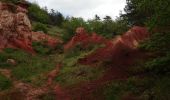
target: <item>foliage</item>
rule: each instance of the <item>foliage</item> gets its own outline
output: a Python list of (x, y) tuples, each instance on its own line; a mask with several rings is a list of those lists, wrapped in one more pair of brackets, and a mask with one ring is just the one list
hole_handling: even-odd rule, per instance
[[(12, 76), (19, 80), (21, 80), (27, 82), (34, 82), (34, 79), (41, 79), (45, 80), (43, 78), (39, 78), (37, 77), (42, 77), (41, 74), (42, 73), (48, 72), (49, 71), (53, 69), (54, 67), (55, 69), (55, 62), (53, 62), (52, 58), (48, 57), (44, 57), (39, 55), (34, 56), (24, 52), (25, 51), (18, 50), (12, 49), (14, 50), (8, 50), (4, 52), (0, 53), (1, 56), (2, 54), (5, 60), (10, 59), (14, 59), (17, 63), (18, 64), (14, 67), (10, 67), (10, 68), (12, 71)], [(4, 68), (6, 68), (5, 65)], [(41, 81), (39, 80), (38, 80), (36, 81)]]
[(40, 7), (38, 4), (34, 3), (32, 3), (28, 9), (28, 14), (31, 19), (38, 22), (46, 24), (49, 22), (49, 18), (48, 13), (47, 11), (41, 8)]
[(0, 0), (0, 1), (4, 2), (17, 4), (20, 0)]
[(62, 36), (66, 34), (66, 30), (57, 26), (49, 26), (48, 29), (48, 34), (52, 36), (63, 37), (65, 36)]
[(49, 12), (50, 24), (53, 25), (61, 26), (64, 20), (64, 15), (63, 17), (62, 13), (59, 12), (52, 9), (51, 10), (50, 14)]
[(140, 46), (140, 48), (142, 48), (146, 50), (152, 51), (153, 53), (153, 51), (162, 53), (166, 53), (169, 52), (170, 48), (169, 46), (170, 42), (170, 34), (168, 33), (155, 33), (151, 34), (150, 38), (146, 41), (143, 42)]
[(88, 30), (86, 22), (81, 18), (77, 18), (71, 17), (73, 18), (68, 18), (63, 24), (63, 28), (66, 29), (67, 33), (64, 35), (63, 36), (63, 40), (65, 41), (69, 41), (67, 40), (71, 39), (72, 35), (73, 37), (76, 29), (76, 28), (80, 27), (84, 27), (87, 31)]
[(32, 45), (35, 51), (40, 54), (45, 55), (50, 53), (52, 49), (53, 48), (48, 47), (50, 46), (45, 45), (45, 41), (46, 42), (45, 40), (43, 44), (43, 42), (33, 42)]
[(41, 31), (45, 33), (49, 32), (48, 31), (48, 29), (46, 25), (38, 22), (34, 24), (33, 27), (33, 31)]
[(123, 33), (127, 31), (128, 30), (127, 21), (121, 18), (117, 18), (116, 20), (112, 20), (110, 16), (107, 16), (103, 19), (105, 20), (101, 20), (96, 14), (95, 18), (87, 21), (85, 21), (81, 18), (69, 18), (64, 22), (63, 27), (63, 28), (67, 30), (67, 34), (65, 34), (63, 38), (67, 41), (68, 40), (73, 36), (75, 31), (77, 27), (84, 27), (87, 31), (88, 32), (96, 32), (96, 33), (101, 35), (107, 38), (112, 38), (116, 35), (122, 34)]
[(165, 74), (170, 71), (170, 65), (169, 67), (170, 63), (170, 56), (164, 56), (166, 57), (162, 57), (156, 58), (152, 60), (147, 62), (145, 66), (145, 70), (146, 70), (152, 73), (159, 75), (162, 74), (160, 75)]
[(100, 67), (97, 68), (83, 65), (77, 64), (73, 66), (64, 65), (64, 67), (62, 68), (60, 73), (58, 77), (55, 78), (56, 82), (58, 82), (63, 85), (68, 86), (80, 83), (81, 82), (93, 80), (101, 76), (103, 71), (104, 70)]
[(125, 10), (126, 14), (121, 15), (126, 19), (128, 20), (130, 25), (145, 25), (145, 24), (149, 26), (150, 28), (161, 27), (165, 27), (170, 25), (169, 23), (170, 21), (170, 17), (169, 19), (170, 13), (170, 7), (168, 5), (170, 2), (169, 0), (127, 0), (127, 4), (125, 8)]
[(138, 9), (138, 12), (145, 12), (145, 14), (149, 15), (148, 17), (148, 21), (146, 21), (146, 24), (151, 28), (166, 27), (170, 25), (170, 17), (169, 19), (170, 15), (170, 8), (168, 4), (170, 3), (170, 1), (168, 0), (142, 0), (140, 3), (140, 4), (137, 9)]
[(0, 91), (8, 89), (12, 86), (12, 83), (9, 79), (4, 76), (0, 74)]

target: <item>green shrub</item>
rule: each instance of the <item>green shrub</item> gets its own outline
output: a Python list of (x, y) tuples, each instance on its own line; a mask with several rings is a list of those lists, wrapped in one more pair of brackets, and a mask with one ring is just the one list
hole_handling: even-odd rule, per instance
[(140, 48), (154, 52), (153, 51), (164, 53), (169, 52), (170, 48), (169, 43), (170, 45), (170, 33), (152, 33), (149, 39), (148, 40), (143, 42), (144, 43), (140, 45)]
[(63, 23), (62, 27), (65, 29), (66, 29), (67, 33), (64, 34), (63, 37), (62, 37), (64, 41), (66, 41), (70, 40), (72, 36), (74, 36), (76, 29), (76, 28), (80, 27), (84, 27), (87, 31), (88, 29), (87, 23), (83, 20), (85, 19), (79, 18), (75, 18), (73, 17), (68, 19)]
[(41, 32), (47, 33), (48, 31), (48, 29), (46, 25), (41, 23), (36, 23), (33, 27), (33, 31), (43, 31)]
[(0, 74), (0, 91), (8, 89), (12, 86), (12, 83), (9, 79), (4, 76)]
[(154, 59), (150, 61), (146, 62), (145, 68), (146, 70), (156, 74), (159, 75), (160, 74), (164, 74), (170, 71), (170, 56), (165, 56), (167, 57), (162, 57)]
[(32, 3), (28, 9), (28, 14), (31, 19), (38, 22), (46, 24), (49, 22), (49, 16), (47, 11), (41, 8), (40, 7), (38, 4), (34, 3)]
[(42, 42), (33, 42), (32, 45), (35, 51), (40, 54), (45, 55), (50, 53), (52, 49), (48, 46), (46, 45)]
[(1, 0), (1, 2), (4, 2), (17, 4), (20, 0)]

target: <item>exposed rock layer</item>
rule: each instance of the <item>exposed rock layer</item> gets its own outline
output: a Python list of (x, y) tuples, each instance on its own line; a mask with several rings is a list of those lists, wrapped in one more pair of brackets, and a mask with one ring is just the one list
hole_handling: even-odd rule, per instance
[[(31, 31), (31, 24), (29, 19), (27, 15), (27, 7), (24, 7), (22, 4), (16, 5), (4, 3), (0, 2), (0, 50), (4, 49), (5, 48), (19, 48), (31, 53), (34, 53), (34, 51), (32, 47), (32, 41), (40, 41), (44, 40), (47, 41), (47, 45), (51, 46), (55, 46), (56, 44), (62, 42), (58, 39), (54, 38), (42, 33), (34, 32)], [(20, 6), (22, 5), (22, 7)]]
[(149, 35), (149, 34), (146, 28), (140, 27), (135, 26), (126, 33), (124, 35), (116, 37), (113, 41), (108, 41), (105, 46), (105, 47), (97, 49), (95, 52), (89, 55), (84, 58), (79, 60), (79, 63), (84, 64), (91, 64), (99, 62), (106, 61), (117, 63), (118, 62), (123, 63), (123, 61), (124, 61), (128, 62), (125, 64), (129, 63), (128, 61), (128, 57), (135, 56), (135, 55), (137, 52), (137, 48), (140, 42), (146, 39)]
[(94, 44), (100, 44), (105, 42), (107, 40), (105, 39), (101, 36), (96, 34), (97, 33), (92, 33), (91, 35), (86, 32), (84, 28), (80, 27), (76, 29), (76, 33), (75, 36), (73, 36), (71, 40), (64, 46), (64, 50), (67, 51), (73, 48), (77, 45), (80, 44), (83, 48), (87, 48), (89, 45)]

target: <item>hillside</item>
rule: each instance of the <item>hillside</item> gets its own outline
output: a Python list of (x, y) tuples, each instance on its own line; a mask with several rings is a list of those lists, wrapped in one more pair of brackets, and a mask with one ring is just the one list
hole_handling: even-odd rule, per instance
[[(85, 21), (81, 18), (64, 18), (60, 12), (48, 12), (40, 7), (36, 4), (23, 1), (16, 0), (6, 1), (2, 0), (0, 3), (0, 100), (170, 100), (170, 78), (169, 80), (170, 72), (170, 46), (169, 48), (170, 40), (168, 15), (163, 13), (160, 5), (149, 1), (137, 2), (127, 0), (127, 4), (125, 9), (129, 11), (117, 20), (112, 20), (107, 16), (105, 20), (100, 20), (96, 15), (94, 20)], [(149, 10), (158, 10), (159, 12), (153, 12), (152, 15), (148, 14), (147, 10), (142, 7), (147, 5), (154, 8)], [(154, 18), (158, 16), (158, 14), (162, 21), (155, 21)], [(167, 21), (164, 21), (163, 17), (167, 17)], [(163, 11), (168, 11), (166, 6)], [(146, 16), (141, 17), (145, 12)], [(134, 10), (129, 9), (133, 6)], [(137, 13), (133, 11), (137, 9)], [(140, 8), (135, 8), (137, 5)]]

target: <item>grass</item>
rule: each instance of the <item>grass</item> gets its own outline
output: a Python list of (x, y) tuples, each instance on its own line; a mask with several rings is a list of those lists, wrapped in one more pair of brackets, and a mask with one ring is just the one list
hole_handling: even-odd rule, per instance
[[(0, 63), (0, 67), (3, 68), (8, 68), (12, 70), (12, 76), (18, 80), (20, 80), (26, 82), (35, 82), (35, 79), (37, 79), (37, 81), (41, 81), (44, 80), (44, 79), (40, 77), (43, 77), (42, 74), (49, 72), (49, 71), (54, 69), (56, 64), (56, 62), (52, 60), (54, 59), (49, 56), (45, 56), (39, 55), (34, 56), (30, 54), (24, 52), (20, 50), (14, 49), (6, 49), (5, 52), (0, 53), (1, 62), (2, 61), (5, 63)], [(15, 66), (11, 65), (7, 66), (4, 66), (3, 65), (7, 63), (6, 62), (7, 59), (14, 59), (17, 63), (17, 65)], [(38, 80), (41, 79), (42, 79), (42, 80)], [(3, 67), (1, 67), (2, 65)]]
[(94, 48), (81, 51), (79, 47), (76, 47), (71, 50), (65, 54), (64, 55), (63, 60), (62, 58), (63, 64), (63, 66), (58, 77), (56, 78), (56, 82), (58, 82), (63, 85), (66, 86), (68, 86), (80, 83), (81, 82), (88, 81), (96, 79), (102, 75), (104, 71), (104, 68), (103, 68), (99, 66), (100, 67), (95, 67), (82, 65), (77, 63), (78, 59), (82, 58), (87, 55), (88, 55), (93, 52), (95, 51), (98, 46), (94, 46)]
[[(51, 54), (45, 54), (45, 55), (40, 53), (34, 56), (23, 51), (15, 49), (5, 49), (4, 52), (0, 53), (0, 61), (4, 63), (2, 64), (0, 64), (0, 67), (3, 68), (7, 68), (11, 69), (12, 73), (12, 76), (16, 79), (25, 82), (33, 84), (35, 86), (40, 86), (47, 82), (47, 73), (48, 73), (55, 68), (58, 62), (63, 62), (63, 66), (60, 72), (59, 76), (56, 77), (56, 82), (58, 82), (62, 84), (63, 85), (71, 85), (79, 83), (85, 81), (89, 81), (97, 78), (101, 76), (103, 72), (104, 71), (102, 67), (93, 67), (77, 64), (77, 60), (92, 52), (93, 52), (93, 50), (89, 51), (83, 51), (81, 54), (81, 51), (75, 53), (78, 53), (76, 54), (73, 53), (68, 55), (64, 54), (53, 53)], [(17, 63), (17, 65), (10, 65), (1, 67), (1, 66), (6, 64), (7, 59), (14, 59)]]
[(132, 96), (138, 100), (169, 100), (170, 98), (170, 80), (168, 76), (156, 77), (150, 76), (149, 78), (148, 76), (143, 78), (135, 77), (131, 77), (126, 81), (113, 81), (110, 83), (109, 83), (97, 90), (99, 92), (103, 92), (101, 93), (105, 96), (105, 100), (122, 100), (122, 97), (127, 95), (129, 94), (133, 94), (130, 96)]
[(50, 26), (48, 29), (48, 34), (53, 36), (62, 37), (64, 33), (65, 35), (66, 31), (64, 29), (60, 28), (57, 26)]
[(96, 79), (101, 76), (103, 72), (103, 68), (99, 67), (93, 67), (82, 65), (76, 64), (78, 65), (72, 66), (64, 66), (61, 70), (60, 74), (59, 75), (56, 79), (56, 82), (62, 84), (64, 86), (68, 86), (80, 83), (81, 82), (88, 81)]
[(0, 91), (2, 91), (8, 89), (12, 86), (12, 82), (7, 78), (1, 74), (0, 75)]

